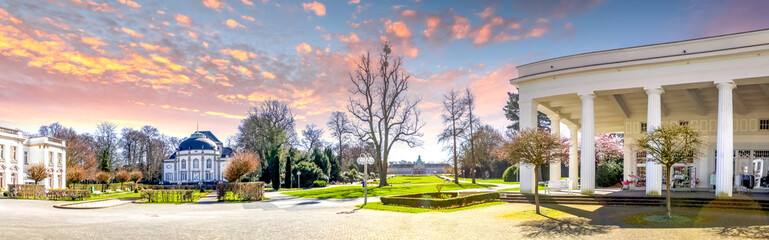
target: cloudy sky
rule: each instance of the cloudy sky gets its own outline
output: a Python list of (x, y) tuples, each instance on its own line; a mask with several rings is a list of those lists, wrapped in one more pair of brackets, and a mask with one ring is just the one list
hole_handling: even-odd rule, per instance
[(395, 53), (404, 57), (406, 71), (412, 76), (410, 94), (424, 98), (421, 107), (425, 121), (423, 147), (411, 149), (401, 146), (393, 151), (393, 160), (414, 160), (419, 153), (425, 161), (444, 161), (448, 158), (435, 139), (442, 126), (439, 118), (441, 95), (451, 89), (470, 88), (477, 95), (478, 113), (482, 121), (501, 130), (508, 124), (502, 112), (507, 92), (515, 91), (508, 80), (517, 76), (515, 66), (539, 60), (578, 53), (718, 35), (769, 27), (769, 3), (762, 1), (603, 1), (599, 0), (487, 1), (437, 1), (421, 0), (393, 1), (350, 0), (326, 1), (224, 0), (147, 1), (137, 0), (6, 0), (0, 2), (0, 125), (35, 132), (38, 126), (55, 122), (74, 127), (81, 132), (92, 132), (100, 121), (111, 121), (122, 127), (156, 126), (165, 134), (184, 137), (193, 132), (199, 120), (201, 129), (211, 130), (222, 139), (235, 134), (240, 121), (250, 107), (266, 99), (277, 99), (289, 104), (296, 114), (297, 131), (313, 123), (324, 128), (331, 112), (344, 110), (351, 84), (348, 78), (354, 59), (367, 50), (375, 51), (383, 40), (391, 41)]

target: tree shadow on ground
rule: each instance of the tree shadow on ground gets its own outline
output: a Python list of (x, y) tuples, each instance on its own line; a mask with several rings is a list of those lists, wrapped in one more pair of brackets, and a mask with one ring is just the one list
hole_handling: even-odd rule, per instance
[(519, 225), (522, 229), (523, 236), (527, 238), (545, 237), (550, 238), (568, 238), (594, 235), (607, 233), (614, 228), (614, 226), (596, 225), (592, 225), (589, 219), (574, 217), (559, 219), (544, 216), (546, 219), (527, 221)]
[(769, 239), (769, 226), (728, 226), (730, 227), (725, 227), (713, 229), (714, 233), (722, 237), (731, 238), (739, 238), (762, 239)]

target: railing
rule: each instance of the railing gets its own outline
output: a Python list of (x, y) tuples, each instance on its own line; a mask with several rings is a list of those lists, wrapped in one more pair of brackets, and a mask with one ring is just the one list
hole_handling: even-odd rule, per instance
[(19, 131), (17, 130), (8, 129), (4, 128), (0, 128), (0, 133), (4, 133), (13, 135), (17, 135)]
[(64, 143), (62, 142), (64, 141), (59, 139), (48, 137), (48, 141), (60, 144)]

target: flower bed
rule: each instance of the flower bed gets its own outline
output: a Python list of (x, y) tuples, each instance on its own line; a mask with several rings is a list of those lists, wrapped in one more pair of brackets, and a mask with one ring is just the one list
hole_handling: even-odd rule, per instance
[(500, 196), (498, 192), (468, 193), (459, 193), (453, 192), (443, 193), (436, 192), (432, 193), (427, 193), (391, 196), (384, 196), (380, 198), (381, 202), (386, 205), (412, 207), (418, 208), (441, 209), (447, 209), (468, 206), (488, 202), (497, 201)]

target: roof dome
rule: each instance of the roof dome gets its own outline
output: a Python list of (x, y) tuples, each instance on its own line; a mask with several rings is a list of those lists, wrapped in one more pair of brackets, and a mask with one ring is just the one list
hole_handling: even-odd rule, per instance
[(207, 150), (214, 150), (216, 147), (216, 143), (210, 139), (209, 139), (203, 134), (199, 132), (195, 132), (188, 138), (182, 142), (179, 146), (179, 150), (196, 150), (200, 149)]

